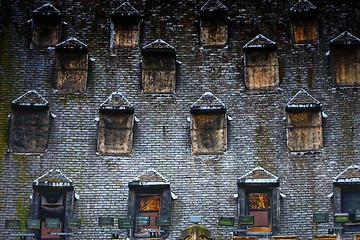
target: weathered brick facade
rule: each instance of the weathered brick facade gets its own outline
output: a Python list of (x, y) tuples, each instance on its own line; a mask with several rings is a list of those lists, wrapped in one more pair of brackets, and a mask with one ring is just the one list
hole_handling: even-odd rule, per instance
[[(314, 43), (294, 44), (291, 39), (289, 11), (298, 0), (222, 0), (228, 14), (226, 46), (201, 46), (201, 10), (207, 0), (128, 0), (142, 20), (133, 30), (139, 29), (139, 43), (123, 47), (111, 43), (111, 13), (124, 2), (116, 0), (99, 1), (83, 0), (50, 1), (36, 0), (1, 0), (0, 6), (0, 239), (11, 239), (10, 233), (25, 232), (25, 222), (32, 214), (33, 198), (33, 181), (53, 169), (58, 169), (69, 178), (79, 199), (74, 202), (73, 217), (81, 219), (81, 227), (72, 239), (111, 239), (111, 232), (119, 229), (98, 226), (98, 217), (123, 218), (129, 216), (129, 183), (149, 169), (154, 169), (168, 180), (173, 197), (171, 204), (171, 225), (166, 227), (169, 232), (167, 239), (179, 239), (183, 230), (192, 224), (189, 220), (189, 216), (203, 216), (200, 224), (209, 230), (213, 239), (230, 239), (230, 228), (217, 225), (218, 217), (234, 217), (238, 221), (238, 200), (235, 195), (241, 198), (237, 183), (239, 178), (259, 166), (278, 177), (277, 223), (272, 235), (296, 236), (300, 239), (310, 239), (314, 235), (327, 233), (327, 229), (318, 228), (334, 226), (333, 217), (338, 210), (339, 193), (334, 194), (334, 178), (352, 164), (360, 164), (360, 130), (359, 126), (360, 106), (359, 79), (351, 81), (351, 87), (338, 86), (332, 76), (329, 42), (346, 30), (356, 37), (360, 37), (360, 0), (314, 0), (310, 2), (317, 8), (318, 35)], [(86, 69), (86, 89), (80, 93), (69, 93), (54, 88), (54, 75), (57, 68), (55, 47), (31, 47), (32, 37), (31, 20), (34, 10), (49, 2), (60, 12), (62, 20), (59, 43), (73, 37), (87, 45), (89, 59)], [(52, 117), (47, 147), (44, 153), (16, 153), (9, 150), (11, 102), (30, 90), (36, 90), (48, 103)], [(139, 121), (134, 121), (131, 154), (109, 155), (97, 154), (99, 107), (115, 91), (120, 92), (134, 106), (134, 114)], [(322, 104), (322, 146), (320, 151), (291, 154), (287, 146), (286, 105), (300, 89), (304, 89)], [(226, 150), (224, 154), (193, 154), (191, 148), (190, 107), (206, 92), (210, 92), (225, 104), (227, 119)], [(279, 84), (275, 90), (246, 89), (244, 72), (244, 45), (260, 33), (276, 43), (277, 47)], [(151, 94), (142, 90), (142, 48), (160, 38), (176, 49), (176, 80), (174, 92)], [(329, 212), (330, 222), (314, 225), (313, 213)], [(21, 220), (21, 230), (5, 229), (5, 222), (8, 218)], [(352, 57), (356, 63), (351, 69), (351, 76), (359, 77), (358, 56)], [(354, 233), (345, 232), (340, 235), (344, 239), (353, 239)], [(136, 33), (128, 34), (137, 39)]]

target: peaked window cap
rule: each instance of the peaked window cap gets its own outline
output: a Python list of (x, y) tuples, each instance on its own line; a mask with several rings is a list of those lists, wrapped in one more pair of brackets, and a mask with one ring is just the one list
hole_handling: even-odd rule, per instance
[(37, 19), (40, 18), (44, 18), (48, 19), (49, 18), (54, 18), (58, 20), (60, 20), (61, 16), (61, 12), (55, 7), (51, 4), (49, 3), (47, 3), (43, 5), (34, 10), (32, 13), (33, 18)]
[(226, 113), (227, 110), (223, 102), (215, 96), (210, 92), (206, 92), (195, 102), (191, 105), (190, 112), (190, 113), (203, 112), (207, 112), (205, 111), (212, 112), (221, 112)]
[(347, 31), (345, 31), (338, 36), (332, 39), (329, 44), (331, 48), (342, 47), (344, 47), (349, 46), (347, 47), (356, 46), (360, 46), (360, 38), (357, 37), (353, 35), (349, 32)]
[(243, 46), (244, 51), (260, 49), (266, 49), (275, 50), (277, 49), (277, 45), (276, 42), (273, 41), (261, 34), (258, 34), (258, 35)]
[(176, 50), (173, 46), (161, 39), (158, 39), (146, 45), (142, 48), (142, 51), (143, 53), (146, 52), (154, 51), (159, 52), (174, 52), (174, 54)]
[(88, 50), (87, 45), (76, 38), (75, 37), (71, 37), (66, 40), (56, 45), (55, 46), (55, 51), (75, 51), (88, 52)]
[(71, 180), (59, 170), (57, 169), (51, 169), (46, 173), (33, 181), (33, 186), (41, 186), (60, 187), (70, 187), (73, 185), (73, 181)]
[(132, 180), (130, 181), (128, 185), (131, 186), (140, 186), (138, 185), (147, 186), (151, 186), (166, 185), (170, 185), (170, 182), (153, 168), (150, 168), (142, 173), (142, 174), (136, 177)]
[(263, 168), (259, 166), (258, 166), (244, 175), (239, 178), (238, 181), (238, 185), (258, 184), (267, 184), (272, 185), (274, 184), (278, 186), (279, 184), (279, 178), (273, 174)]
[(111, 16), (112, 20), (118, 20), (126, 18), (131, 18), (140, 19), (140, 15), (139, 11), (132, 6), (129, 2), (125, 2), (121, 4), (121, 5), (111, 12)]
[(11, 104), (12, 108), (17, 107), (44, 107), (48, 108), (49, 102), (42, 97), (36, 90), (31, 90), (12, 101)]
[(294, 6), (290, 8), (290, 13), (308, 13), (316, 11), (318, 9), (312, 3), (306, 0), (299, 0)]
[(358, 165), (352, 165), (348, 167), (333, 179), (335, 180), (333, 181), (334, 185), (339, 184), (360, 184), (360, 166)]
[(222, 11), (227, 11), (228, 9), (225, 5), (218, 0), (209, 0), (201, 7), (200, 11), (205, 12)]
[(302, 110), (306, 109), (311, 110), (321, 110), (322, 104), (308, 93), (308, 92), (303, 89), (301, 89), (295, 96), (291, 98), (291, 100), (287, 103), (286, 107), (286, 111)]
[(113, 110), (120, 111), (118, 110), (125, 111), (134, 112), (134, 106), (125, 98), (121, 92), (117, 91), (114, 91), (100, 106), (100, 110)]

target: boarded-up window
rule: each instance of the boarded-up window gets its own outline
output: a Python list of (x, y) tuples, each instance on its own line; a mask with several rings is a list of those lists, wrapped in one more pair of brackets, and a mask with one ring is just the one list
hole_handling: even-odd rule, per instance
[(61, 35), (62, 30), (61, 13), (52, 5), (48, 3), (33, 11), (33, 17), (31, 22), (32, 24), (31, 28), (32, 32), (31, 41), (31, 48), (36, 48), (47, 47), (56, 45), (59, 42)]
[(151, 49), (147, 48), (142, 51), (143, 60), (142, 63), (142, 85), (144, 93), (175, 93), (176, 77), (176, 60), (175, 49), (171, 48), (166, 49), (160, 48)]
[(278, 87), (279, 83), (279, 65), (277, 51), (277, 47), (275, 43), (260, 34), (244, 46), (244, 52), (245, 56), (244, 61), (244, 70), (245, 84), (248, 90), (274, 90)]
[(87, 80), (88, 74), (88, 54), (86, 45), (73, 38), (70, 39), (55, 46), (56, 55), (55, 64), (55, 68), (54, 87), (61, 92), (66, 93), (82, 93), (86, 91)]
[(318, 29), (317, 14), (317, 10), (315, 6), (306, 0), (299, 0), (290, 10), (290, 29), (292, 41), (294, 43), (302, 44), (305, 43), (312, 43), (318, 41)]
[(270, 202), (271, 198), (271, 194), (267, 192), (266, 193), (262, 192), (257, 192), (255, 193), (253, 192), (248, 194), (248, 199), (249, 215), (255, 216), (254, 217), (254, 223), (251, 227), (266, 227), (270, 228), (270, 210), (271, 206)]
[(354, 36), (348, 32), (344, 32), (330, 42), (330, 53), (331, 71), (332, 77), (337, 85), (342, 86), (356, 86), (360, 85), (360, 39)]
[(132, 112), (112, 111), (100, 111), (100, 115), (98, 131), (98, 152), (101, 154), (108, 154), (112, 155), (121, 154), (130, 154), (132, 150), (133, 136), (133, 126), (134, 116)]
[(140, 15), (136, 9), (129, 3), (125, 2), (119, 7), (114, 10), (111, 15), (111, 27), (110, 25), (111, 31), (111, 40), (110, 45), (112, 48), (127, 47), (134, 47), (138, 46), (140, 33)]
[(192, 115), (191, 128), (192, 150), (193, 154), (221, 154), (226, 151), (226, 147), (227, 133), (225, 113), (215, 114), (201, 114), (197, 113)]
[(305, 111), (293, 112), (287, 112), (287, 138), (288, 148), (292, 151), (303, 151), (320, 150), (323, 144), (322, 139), (322, 118), (321, 111)]

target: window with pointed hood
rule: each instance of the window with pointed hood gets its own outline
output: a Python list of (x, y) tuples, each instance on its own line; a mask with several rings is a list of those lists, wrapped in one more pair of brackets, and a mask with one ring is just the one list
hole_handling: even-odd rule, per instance
[(192, 154), (222, 154), (226, 152), (227, 146), (227, 125), (226, 112), (227, 110), (224, 104), (216, 97), (210, 92), (206, 92), (192, 105), (190, 110), (191, 118), (191, 132)]
[(132, 150), (133, 140), (134, 112), (134, 108), (124, 96), (119, 92), (114, 92), (100, 105), (99, 114), (98, 139), (97, 150), (100, 154), (105, 155), (118, 155), (124, 154), (126, 155), (131, 154)]
[(202, 7), (200, 10), (201, 17), (200, 28), (201, 32), (200, 37), (201, 44), (205, 47), (218, 46), (223, 46), (227, 45), (228, 41), (228, 11), (227, 7), (218, 0), (208, 0)]
[(260, 34), (250, 41), (243, 47), (244, 53), (244, 75), (246, 88), (249, 90), (277, 90), (279, 83), (279, 65), (277, 51), (277, 44), (261, 34)]
[(253, 224), (245, 225), (241, 225), (240, 228), (245, 229), (249, 232), (270, 232), (274, 234), (279, 231), (280, 204), (279, 200), (280, 198), (280, 194), (278, 189), (279, 185), (279, 178), (261, 167), (257, 167), (252, 170), (238, 179), (237, 186), (238, 184), (238, 206), (240, 215), (249, 216), (253, 216)]
[(175, 93), (176, 79), (176, 51), (174, 47), (162, 40), (158, 39), (142, 48), (142, 87), (144, 93), (169, 94)]
[(133, 237), (140, 238), (145, 238), (154, 237), (154, 234), (159, 234), (155, 237), (162, 238), (166, 238), (168, 235), (169, 228), (171, 224), (171, 220), (170, 216), (172, 199), (176, 199), (176, 195), (171, 192), (170, 187), (170, 182), (154, 169), (149, 169), (128, 183), (129, 190), (128, 207), (128, 218), (134, 219), (135, 227), (134, 226)]
[(18, 153), (44, 153), (48, 144), (51, 122), (51, 115), (49, 109), (49, 104), (39, 93), (32, 89), (16, 99), (11, 103), (10, 126), (9, 145), (10, 151)]
[(60, 239), (60, 236), (56, 233), (67, 233), (71, 232), (68, 221), (73, 218), (73, 211), (75, 199), (75, 193), (72, 181), (59, 170), (55, 169), (51, 169), (49, 172), (33, 181), (33, 190), (30, 219), (40, 220), (40, 229), (35, 230), (35, 239), (42, 240)]
[(87, 45), (75, 38), (71, 37), (65, 41), (60, 43), (55, 46), (55, 55), (54, 84), (54, 88), (58, 90), (61, 93), (82, 93), (86, 91), (87, 82), (88, 74), (88, 50)]
[(286, 110), (286, 118), (287, 140), (287, 145), (290, 151), (295, 152), (317, 151), (321, 150), (323, 145), (322, 132), (322, 106), (320, 102), (313, 97), (307, 92), (303, 88), (287, 103)]
[(62, 17), (61, 12), (57, 9), (50, 3), (46, 3), (32, 12), (32, 19), (30, 20), (31, 26), (31, 41), (30, 48), (46, 48), (50, 46), (54, 46), (59, 43), (61, 37), (62, 29)]
[(139, 42), (140, 31), (141, 17), (138, 11), (128, 2), (125, 2), (122, 4), (111, 13), (110, 34), (110, 47), (113, 48), (129, 47), (129, 48), (133, 47), (137, 47)]
[(341, 34), (330, 41), (330, 55), (331, 75), (334, 81), (337, 86), (352, 87), (360, 85), (360, 38), (356, 37), (349, 32), (346, 31)]
[(349, 218), (349, 222), (339, 223), (336, 224), (342, 226), (344, 231), (349, 232), (359, 232), (360, 230), (360, 174), (360, 165), (351, 165), (334, 178), (333, 184), (334, 188), (333, 196), (334, 206), (334, 214), (340, 213), (344, 214), (348, 214)]
[(318, 40), (318, 29), (317, 12), (317, 8), (313, 4), (306, 0), (300, 0), (289, 10), (290, 26), (290, 30), (292, 42), (296, 44), (302, 44), (313, 43)]

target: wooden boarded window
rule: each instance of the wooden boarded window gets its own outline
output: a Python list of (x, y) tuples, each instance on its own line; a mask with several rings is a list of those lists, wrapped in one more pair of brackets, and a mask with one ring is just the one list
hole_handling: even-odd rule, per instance
[(33, 11), (33, 17), (31, 23), (31, 48), (37, 48), (53, 46), (59, 43), (61, 37), (62, 29), (61, 13), (54, 6), (48, 3)]
[(199, 113), (192, 113), (191, 129), (192, 151), (195, 154), (221, 154), (225, 153), (227, 144), (227, 131), (225, 113), (207, 113), (203, 114)]
[(277, 51), (277, 47), (276, 43), (272, 41), (260, 34), (253, 39), (249, 42), (243, 47), (244, 53), (244, 72), (245, 84), (248, 90), (276, 90), (279, 84), (279, 65)]
[(63, 93), (82, 93), (86, 91), (87, 80), (88, 74), (88, 54), (86, 45), (79, 42), (73, 38), (55, 46), (55, 68), (54, 87), (58, 90)]
[(101, 110), (100, 115), (98, 131), (98, 152), (101, 154), (117, 155), (118, 154), (130, 154), (132, 150), (133, 140), (133, 130), (134, 118), (133, 111), (117, 111)]
[(271, 207), (271, 193), (269, 192), (251, 192), (249, 193), (248, 194), (248, 201), (249, 215), (255, 216), (254, 217), (254, 224), (249, 228), (252, 228), (258, 230), (259, 228), (257, 227), (264, 228), (261, 230), (266, 230), (270, 231), (271, 227), (270, 219), (271, 219), (270, 213)]
[(319, 150), (323, 147), (322, 134), (322, 116), (321, 111), (312, 111), (307, 109), (300, 111), (287, 111), (287, 144), (290, 151), (314, 151)]
[(338, 86), (360, 86), (360, 39), (354, 36), (350, 33), (346, 31), (334, 39), (330, 43), (330, 53), (331, 73), (332, 77), (335, 81)]
[(138, 216), (141, 217), (149, 217), (149, 225), (137, 226), (136, 233), (137, 234), (149, 234), (146, 230), (150, 229), (154, 230), (158, 230), (159, 228), (156, 224), (156, 217), (160, 216), (161, 202), (161, 196), (159, 195), (140, 195), (137, 197), (138, 205)]
[(298, 44), (313, 43), (318, 40), (318, 30), (317, 11), (316, 7), (312, 4), (306, 0), (300, 0), (291, 8), (289, 13), (290, 19), (290, 29), (292, 42)]
[(10, 120), (10, 141), (9, 146), (11, 151), (21, 153), (40, 153), (45, 152), (48, 143), (50, 128), (50, 124), (51, 120), (50, 113), (48, 107), (39, 107), (13, 106), (11, 115)]
[(127, 47), (129, 48), (138, 46), (140, 33), (140, 28), (141, 20), (140, 15), (136, 9), (127, 2), (126, 2), (112, 12), (111, 17), (111, 26), (110, 24), (111, 32), (111, 37), (110, 48), (116, 48)]
[(168, 50), (152, 50), (143, 50), (142, 53), (143, 57), (142, 66), (142, 85), (144, 93), (167, 93), (167, 94), (175, 92), (176, 78), (176, 57), (174, 49)]
[(201, 29), (200, 39), (202, 46), (206, 47), (215, 46), (225, 46), (228, 42), (228, 15), (226, 10), (220, 10), (216, 11), (202, 11), (201, 18)]

